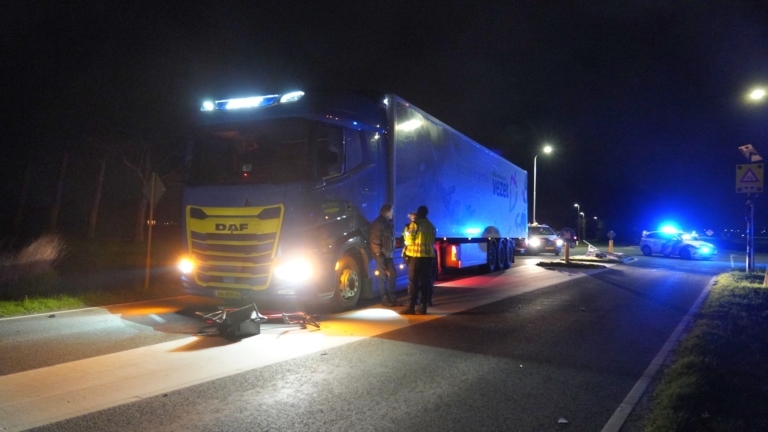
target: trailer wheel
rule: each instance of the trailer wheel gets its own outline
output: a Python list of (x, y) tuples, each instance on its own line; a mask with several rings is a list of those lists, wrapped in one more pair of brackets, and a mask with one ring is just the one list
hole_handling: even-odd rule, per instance
[(352, 257), (348, 255), (343, 255), (339, 261), (335, 279), (336, 285), (332, 301), (333, 306), (335, 310), (340, 311), (348, 310), (355, 307), (360, 296), (361, 288), (361, 276), (359, 263)]
[(514, 262), (515, 244), (515, 239), (508, 239), (504, 241), (506, 253), (506, 259), (505, 268), (510, 268)]
[(509, 268), (509, 259), (507, 253), (507, 241), (501, 238), (498, 243), (498, 268), (503, 269)]
[(490, 240), (488, 243), (486, 248), (487, 252), (487, 262), (484, 267), (486, 272), (493, 272), (497, 270), (499, 261), (498, 256), (498, 251), (497, 242), (494, 240)]

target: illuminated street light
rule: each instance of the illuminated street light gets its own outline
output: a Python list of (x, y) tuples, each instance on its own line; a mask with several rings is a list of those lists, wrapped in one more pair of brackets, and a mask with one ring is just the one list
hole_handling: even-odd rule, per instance
[[(533, 200), (533, 211), (532, 220), (535, 224), (536, 220), (536, 194), (537, 172), (537, 158), (539, 154), (537, 153), (534, 158), (534, 177)], [(551, 153), (553, 149), (550, 145), (544, 145), (543, 152), (547, 154)]]
[(766, 96), (766, 90), (762, 88), (755, 88), (750, 92), (749, 97), (752, 101), (762, 101)]
[[(575, 205), (574, 203), (574, 207), (577, 207), (577, 234), (576, 232), (577, 238), (580, 238), (581, 237), (580, 222), (580, 205), (576, 203)], [(578, 245), (578, 239), (576, 244)]]

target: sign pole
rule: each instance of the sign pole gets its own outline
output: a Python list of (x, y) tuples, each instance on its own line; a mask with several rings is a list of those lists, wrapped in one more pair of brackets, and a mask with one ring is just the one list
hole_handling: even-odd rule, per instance
[(151, 244), (152, 240), (153, 216), (154, 205), (155, 199), (154, 195), (155, 191), (155, 173), (152, 173), (150, 183), (150, 195), (149, 200), (150, 206), (148, 235), (147, 250), (146, 263), (145, 276), (144, 291), (148, 290), (149, 286), (150, 270), (150, 264)]
[(751, 273), (755, 271), (754, 254), (754, 201), (751, 194), (748, 194), (747, 209), (747, 245), (746, 272)]
[[(747, 193), (746, 224), (747, 222), (746, 245), (746, 273), (753, 273), (755, 270), (754, 243), (754, 233), (755, 229), (754, 214), (754, 200), (757, 198), (758, 194), (763, 192), (764, 182), (764, 165), (761, 161), (763, 160), (751, 144), (745, 145), (738, 148), (751, 164), (736, 165), (736, 193)], [(768, 281), (768, 275), (764, 282)]]

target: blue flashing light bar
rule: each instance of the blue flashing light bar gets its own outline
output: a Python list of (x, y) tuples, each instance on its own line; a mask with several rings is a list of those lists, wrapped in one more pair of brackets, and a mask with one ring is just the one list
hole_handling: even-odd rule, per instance
[(204, 102), (200, 111), (227, 110), (264, 107), (278, 103), (286, 103), (298, 101), (305, 93), (301, 91), (295, 91), (282, 95), (274, 95), (258, 96), (225, 100), (221, 100), (213, 102), (209, 101)]
[(466, 234), (472, 235), (476, 235), (482, 232), (483, 231), (479, 228), (468, 228), (464, 230), (465, 235)]
[(673, 226), (669, 225), (661, 227), (661, 231), (664, 233), (671, 234), (676, 234), (679, 232), (677, 228)]

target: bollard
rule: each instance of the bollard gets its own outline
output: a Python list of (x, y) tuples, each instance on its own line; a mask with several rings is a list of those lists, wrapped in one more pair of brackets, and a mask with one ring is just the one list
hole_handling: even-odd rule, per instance
[(569, 241), (566, 241), (565, 244), (565, 263), (568, 264), (570, 260), (570, 250)]
[(613, 241), (611, 238), (609, 241), (609, 253), (613, 253)]

